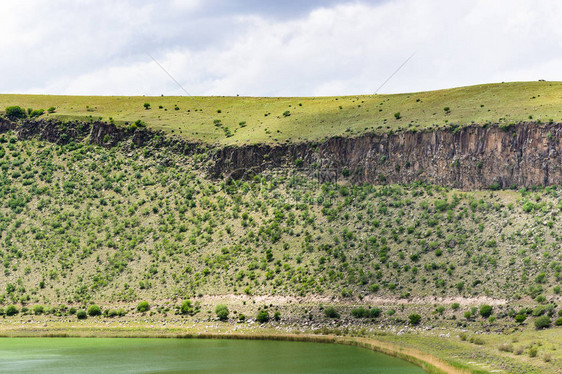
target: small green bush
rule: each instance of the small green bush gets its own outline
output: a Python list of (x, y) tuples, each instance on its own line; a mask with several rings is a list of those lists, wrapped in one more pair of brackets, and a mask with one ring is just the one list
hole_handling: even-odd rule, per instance
[(547, 328), (549, 327), (551, 322), (550, 317), (546, 316), (542, 316), (535, 319), (534, 324), (536, 329), (542, 329)]
[(541, 305), (536, 307), (535, 307), (532, 312), (532, 316), (533, 316), (537, 317), (542, 315), (545, 314), (546, 310), (546, 307)]
[(36, 315), (40, 315), (43, 314), (44, 310), (44, 307), (41, 305), (35, 305), (33, 309), (33, 313)]
[(6, 116), (12, 119), (19, 119), (26, 118), (27, 116), (25, 109), (22, 108), (18, 106), (10, 106), (5, 109)]
[(10, 305), (6, 308), (5, 313), (8, 316), (13, 316), (19, 313), (19, 310), (14, 305)]
[(115, 309), (111, 309), (107, 311), (107, 316), (111, 318), (118, 316), (118, 311)]
[(194, 312), (193, 304), (192, 304), (191, 300), (187, 299), (182, 302), (180, 309), (180, 313), (186, 315), (192, 315)]
[(90, 306), (87, 311), (89, 316), (98, 316), (102, 314), (101, 309), (98, 305), (93, 304), (93, 305)]
[(223, 304), (220, 304), (216, 306), (215, 311), (216, 314), (219, 319), (219, 320), (224, 321), (228, 320), (229, 314), (229, 310), (227, 306)]
[(421, 320), (421, 316), (418, 314), (412, 314), (408, 317), (411, 325), (417, 325), (419, 324)]
[(137, 307), (137, 311), (143, 313), (149, 310), (150, 308), (150, 306), (148, 302), (146, 301), (142, 301), (138, 303)]
[(526, 315), (522, 314), (519, 314), (515, 316), (515, 322), (519, 323), (523, 323), (526, 319), (527, 318)]
[(558, 318), (555, 322), (555, 325), (558, 326), (562, 326), (562, 317)]
[(358, 307), (360, 308), (356, 308), (351, 311), (352, 316), (353, 316), (356, 318), (365, 318), (369, 317), (370, 313), (369, 310), (363, 307)]
[(489, 305), (485, 304), (483, 305), (481, 305), (479, 311), (480, 315), (484, 318), (488, 318), (492, 313), (493, 311), (493, 307)]
[(265, 310), (260, 310), (256, 318), (257, 322), (261, 323), (265, 323), (269, 321), (269, 313)]
[(32, 110), (29, 114), (29, 115), (31, 118), (38, 117), (44, 114), (44, 109), (39, 109), (35, 110)]
[(76, 313), (77, 319), (82, 320), (82, 319), (86, 319), (87, 318), (87, 314), (85, 310), (78, 310)]
[(371, 318), (375, 318), (379, 317), (381, 313), (381, 309), (380, 309), (376, 307), (370, 310), (370, 316)]
[(325, 307), (324, 312), (325, 316), (329, 318), (339, 318), (339, 314), (336, 309), (332, 306), (330, 306), (326, 308)]

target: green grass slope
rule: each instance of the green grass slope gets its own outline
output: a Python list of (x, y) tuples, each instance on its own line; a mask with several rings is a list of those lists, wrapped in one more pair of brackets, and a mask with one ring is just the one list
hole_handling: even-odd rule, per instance
[[(435, 128), (449, 123), (460, 124), (495, 122), (512, 122), (533, 120), (550, 121), (562, 121), (562, 82), (545, 82), (539, 81), (489, 84), (425, 92), (388, 95), (364, 95), (360, 96), (283, 98), (230, 97), (143, 97), (16, 95), (0, 94), (0, 111), (12, 105), (35, 109), (56, 107), (56, 113), (43, 115), (67, 119), (77, 119), (102, 118), (107, 121), (111, 119), (119, 123), (131, 123), (140, 119), (150, 127), (192, 140), (200, 140), (211, 143), (230, 144), (316, 140), (338, 135), (358, 135), (368, 131), (386, 132), (390, 130)], [(144, 103), (150, 104), (150, 109), (145, 109)]]
[(107, 149), (80, 143), (63, 146), (37, 141), (18, 141), (10, 133), (0, 137), (0, 254), (3, 275), (0, 279), (0, 303), (56, 303), (61, 302), (161, 300), (197, 295), (238, 294), (293, 296), (332, 296), (349, 300), (387, 298), (410, 300), (428, 297), (467, 298), (485, 296), (501, 299), (559, 298), (562, 265), (560, 213), (562, 209), (562, 197), (556, 188), (533, 191), (460, 192), (430, 185), (390, 186), (316, 184), (313, 180), (282, 173), (229, 184), (205, 179), (196, 156), (189, 158), (150, 149)]

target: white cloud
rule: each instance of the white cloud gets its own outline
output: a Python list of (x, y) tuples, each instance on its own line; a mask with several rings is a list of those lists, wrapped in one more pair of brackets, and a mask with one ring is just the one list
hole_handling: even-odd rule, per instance
[(415, 91), (495, 81), (536, 80), (562, 80), (562, 28), (558, 27), (562, 14), (562, 3), (555, 1), (526, 2), (518, 0), (476, 1), (431, 1), (403, 0), (372, 3), (352, 2), (314, 10), (304, 17), (274, 19), (258, 14), (213, 17), (213, 9), (204, 12), (204, 4), (198, 0), (182, 1), (172, 0), (155, 5), (149, 2), (67, 2), (54, 8), (49, 1), (21, 2), (25, 6), (0, 4), (0, 45), (4, 58), (0, 60), (0, 68), (7, 78), (1, 80), (0, 91), (79, 94), (169, 95), (182, 93), (144, 52), (152, 53), (191, 94), (244, 95), (331, 95), (371, 93), (415, 50), (417, 55), (380, 91), (385, 92)]

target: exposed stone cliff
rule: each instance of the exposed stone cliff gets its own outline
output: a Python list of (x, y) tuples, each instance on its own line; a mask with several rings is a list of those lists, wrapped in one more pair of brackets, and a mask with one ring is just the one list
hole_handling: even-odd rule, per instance
[[(217, 178), (240, 177), (272, 168), (302, 168), (307, 171), (324, 172), (329, 175), (348, 178), (355, 183), (404, 183), (423, 181), (465, 189), (524, 187), (543, 185), (562, 184), (562, 124), (521, 123), (507, 127), (473, 125), (455, 130), (449, 129), (421, 132), (404, 132), (396, 134), (367, 134), (356, 138), (334, 137), (322, 142), (291, 143), (274, 145), (264, 144), (233, 146), (216, 146), (207, 153), (210, 174)], [(13, 131), (21, 139), (34, 137), (53, 142), (85, 141), (105, 147), (112, 147), (124, 142), (137, 146), (168, 147), (175, 152), (188, 154), (205, 151), (205, 145), (166, 136), (162, 133), (143, 128), (132, 130), (101, 122), (62, 122), (54, 120), (26, 120), (19, 123), (0, 118), (0, 132)]]
[(258, 170), (268, 167), (301, 165), (305, 168), (334, 171), (345, 174), (355, 183), (404, 183), (423, 181), (465, 189), (477, 189), (493, 187), (502, 188), (562, 184), (562, 124), (541, 125), (534, 123), (523, 123), (507, 127), (473, 125), (455, 130), (441, 129), (429, 132), (408, 132), (384, 135), (370, 134), (355, 138), (335, 137), (320, 143), (307, 143), (270, 146), (266, 145), (256, 145), (237, 147), (226, 147), (217, 151), (213, 170), (215, 175), (232, 173), (236, 174), (246, 170)]

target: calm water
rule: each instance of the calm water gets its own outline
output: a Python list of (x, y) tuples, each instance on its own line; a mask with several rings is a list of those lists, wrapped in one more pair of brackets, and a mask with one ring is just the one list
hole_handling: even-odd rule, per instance
[(330, 373), (344, 373), (349, 374), (378, 373), (423, 374), (423, 370), (407, 362), (361, 348), (331, 344), (290, 342), (226, 340), (167, 339), (39, 338), (0, 338), (0, 373), (167, 373), (235, 373), (254, 374), (305, 373), (309, 374)]

